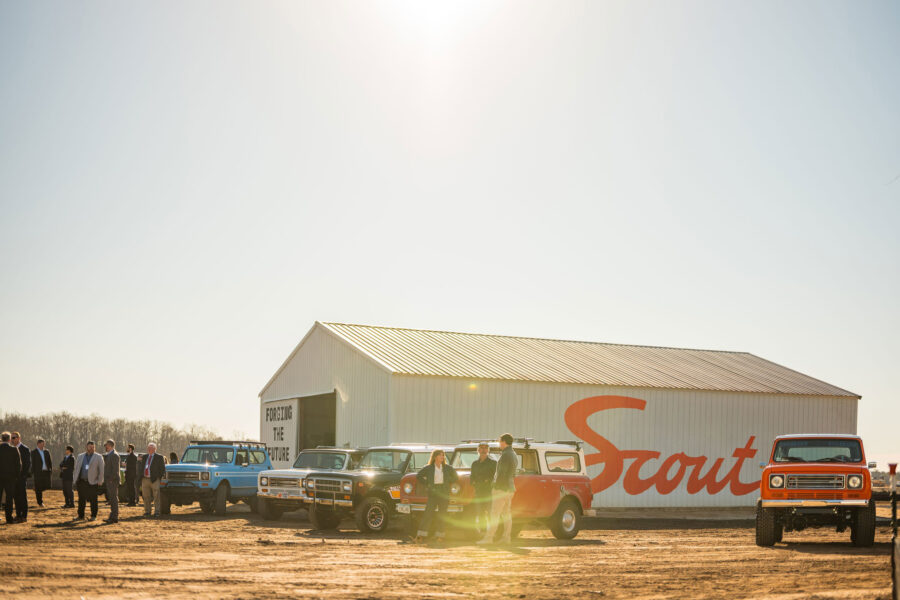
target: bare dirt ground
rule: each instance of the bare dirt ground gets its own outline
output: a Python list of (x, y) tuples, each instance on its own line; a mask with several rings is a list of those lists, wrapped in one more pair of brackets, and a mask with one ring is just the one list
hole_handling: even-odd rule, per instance
[[(63, 509), (60, 491), (45, 492), (45, 508), (32, 509), (27, 524), (0, 525), (0, 542), (4, 546), (0, 566), (0, 589), (16, 598), (289, 598), (370, 599), (478, 597), (543, 599), (575, 597), (582, 598), (813, 599), (890, 597), (890, 530), (879, 524), (874, 548), (853, 548), (848, 535), (822, 529), (790, 534), (772, 549), (755, 547), (751, 520), (726, 520), (642, 519), (626, 514), (585, 521), (589, 528), (572, 541), (557, 541), (546, 531), (525, 531), (514, 547), (486, 549), (451, 539), (442, 548), (404, 544), (400, 527), (383, 537), (363, 536), (351, 528), (326, 535), (312, 532), (303, 512), (286, 514), (281, 522), (263, 522), (244, 505), (230, 506), (225, 518), (203, 515), (196, 506), (173, 509), (171, 517), (144, 519), (142, 508), (122, 508), (118, 525), (103, 524), (109, 508), (102, 503), (98, 521), (73, 523), (74, 509)], [(879, 508), (879, 516), (887, 516), (886, 507)]]

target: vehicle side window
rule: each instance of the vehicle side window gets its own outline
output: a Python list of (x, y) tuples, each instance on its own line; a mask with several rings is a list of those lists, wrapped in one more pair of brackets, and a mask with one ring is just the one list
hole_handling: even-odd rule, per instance
[(248, 454), (247, 450), (242, 449), (237, 451), (237, 455), (236, 464), (241, 465), (249, 462)]
[(549, 472), (572, 472), (577, 473), (581, 471), (580, 457), (577, 453), (547, 452), (545, 456), (546, 465)]
[(250, 451), (250, 464), (265, 464), (265, 453), (257, 450)]
[(526, 474), (534, 474), (539, 473), (537, 455), (535, 451), (531, 450), (517, 450), (516, 453), (519, 460), (519, 472)]

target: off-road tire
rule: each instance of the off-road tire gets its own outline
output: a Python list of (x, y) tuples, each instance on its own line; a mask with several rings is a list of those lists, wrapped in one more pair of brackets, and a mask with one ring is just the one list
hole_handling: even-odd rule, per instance
[(582, 513), (581, 509), (577, 502), (569, 498), (561, 502), (549, 523), (550, 529), (556, 539), (573, 539), (580, 532)]
[(166, 515), (171, 514), (171, 500), (168, 495), (165, 491), (160, 491), (159, 496), (160, 510), (161, 514)]
[(389, 523), (391, 507), (382, 499), (374, 495), (363, 500), (357, 508), (355, 516), (357, 526), (362, 533), (380, 533), (385, 531)]
[(324, 509), (319, 508), (316, 504), (312, 504), (308, 510), (309, 520), (314, 530), (334, 530), (339, 526), (341, 519), (340, 514), (332, 510)]
[(215, 492), (214, 508), (216, 516), (223, 516), (226, 514), (226, 510), (229, 492), (229, 487), (227, 482), (220, 483)]
[(263, 520), (268, 520), (277, 521), (282, 517), (283, 511), (266, 498), (257, 498), (258, 513)]
[(201, 511), (205, 514), (212, 514), (214, 510), (214, 502), (211, 500), (207, 501), (200, 501), (200, 507)]
[(756, 519), (756, 545), (763, 547), (769, 547), (774, 545), (777, 541), (776, 521), (774, 509), (766, 508), (758, 504)]
[(866, 507), (858, 509), (853, 518), (851, 539), (854, 546), (861, 547), (871, 547), (874, 543), (876, 518), (874, 502), (870, 501)]

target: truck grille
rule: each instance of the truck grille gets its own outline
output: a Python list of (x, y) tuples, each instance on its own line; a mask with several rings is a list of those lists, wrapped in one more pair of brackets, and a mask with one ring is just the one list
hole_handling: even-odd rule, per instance
[(788, 475), (786, 485), (787, 489), (844, 489), (844, 475), (801, 475), (797, 475)]
[(166, 477), (171, 481), (178, 481), (199, 480), (199, 472), (167, 472)]
[(337, 493), (342, 492), (342, 481), (334, 479), (315, 479), (315, 490), (318, 492), (333, 492)]
[(298, 487), (300, 481), (298, 478), (278, 477), (270, 477), (269, 480), (269, 485), (274, 487), (278, 486), (285, 487)]

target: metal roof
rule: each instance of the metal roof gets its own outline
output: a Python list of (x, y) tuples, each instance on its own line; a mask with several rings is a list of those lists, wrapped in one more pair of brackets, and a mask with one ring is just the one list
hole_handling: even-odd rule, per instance
[(787, 368), (749, 353), (615, 344), (397, 328), (335, 323), (318, 323), (393, 373), (409, 375), (638, 387), (861, 398), (856, 394)]

